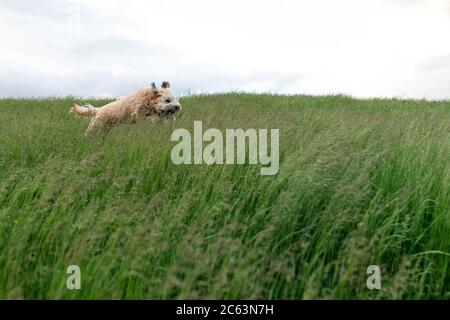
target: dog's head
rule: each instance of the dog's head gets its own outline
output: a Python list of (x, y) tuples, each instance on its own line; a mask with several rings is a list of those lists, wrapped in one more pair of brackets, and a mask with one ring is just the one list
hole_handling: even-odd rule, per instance
[(152, 89), (154, 94), (155, 100), (155, 108), (159, 114), (174, 114), (181, 109), (181, 105), (176, 97), (171, 90), (169, 82), (164, 81), (159, 89), (156, 87), (155, 83), (152, 83)]

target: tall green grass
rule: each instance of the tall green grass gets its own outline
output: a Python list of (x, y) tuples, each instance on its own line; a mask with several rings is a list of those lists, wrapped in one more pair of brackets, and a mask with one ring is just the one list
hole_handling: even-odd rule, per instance
[[(99, 132), (85, 138), (86, 119), (75, 119), (68, 111), (74, 99), (18, 100), (10, 99), (0, 100), (0, 299), (145, 299), (189, 298), (346, 299), (449, 299), (450, 293), (450, 104), (446, 102), (411, 101), (394, 99), (358, 100), (343, 96), (324, 97), (224, 94), (182, 98), (183, 109), (176, 122), (124, 124), (116, 126), (107, 134)], [(257, 165), (172, 165), (170, 135), (175, 128), (192, 129), (194, 120), (203, 120), (203, 128), (280, 128), (280, 170), (276, 176), (261, 176)], [(74, 264), (81, 267), (82, 290), (66, 289), (67, 267)], [(368, 265), (380, 265), (382, 290), (369, 290), (366, 286)], [(98, 106), (106, 101), (93, 101)]]

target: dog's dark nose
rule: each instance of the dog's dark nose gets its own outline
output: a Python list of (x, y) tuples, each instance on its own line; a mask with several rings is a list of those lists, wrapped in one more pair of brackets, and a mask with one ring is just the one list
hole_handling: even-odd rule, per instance
[(175, 105), (174, 108), (174, 110), (178, 111), (178, 109), (179, 111), (181, 107), (179, 105)]

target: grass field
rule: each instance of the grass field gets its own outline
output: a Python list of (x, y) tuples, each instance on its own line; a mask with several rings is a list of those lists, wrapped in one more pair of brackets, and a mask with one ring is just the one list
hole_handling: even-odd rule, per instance
[[(77, 119), (67, 112), (75, 99), (20, 100), (0, 99), (0, 299), (159, 299), (174, 298), (363, 299), (450, 299), (450, 103), (400, 100), (396, 99), (358, 100), (343, 96), (324, 97), (225, 94), (186, 97), (181, 100), (183, 108), (176, 122), (165, 124), (145, 122), (115, 126), (106, 136), (100, 132), (85, 138), (86, 119)], [(203, 120), (203, 128), (280, 128), (280, 170), (276, 176), (261, 176), (258, 165), (172, 165), (170, 135), (175, 128), (192, 129), (194, 120)], [(82, 290), (66, 289), (67, 267), (74, 264), (81, 267)], [(367, 290), (368, 265), (380, 265), (382, 290)], [(97, 107), (106, 101), (90, 101)]]

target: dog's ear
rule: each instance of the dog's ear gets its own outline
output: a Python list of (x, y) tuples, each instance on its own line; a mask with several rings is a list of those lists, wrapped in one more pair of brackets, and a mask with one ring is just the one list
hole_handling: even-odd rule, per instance
[(157, 89), (156, 86), (157, 85), (153, 82), (152, 81), (151, 88), (153, 89)]
[(164, 88), (170, 88), (170, 86), (169, 82), (165, 81), (163, 82), (162, 83), (161, 87)]

